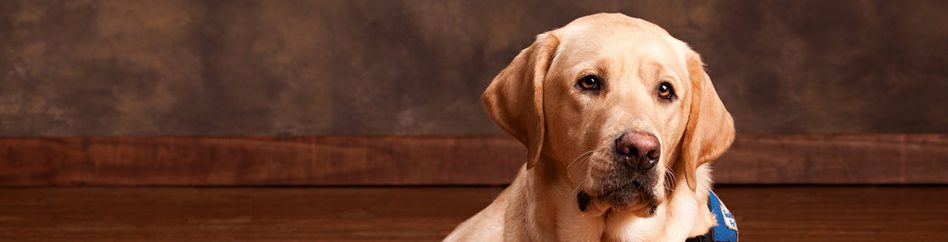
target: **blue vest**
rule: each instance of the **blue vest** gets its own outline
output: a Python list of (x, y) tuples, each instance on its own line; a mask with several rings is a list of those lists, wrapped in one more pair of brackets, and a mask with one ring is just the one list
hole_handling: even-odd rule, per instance
[(715, 217), (717, 224), (709, 230), (707, 234), (687, 239), (686, 242), (738, 242), (738, 228), (734, 216), (712, 190), (709, 195), (708, 205), (709, 209)]

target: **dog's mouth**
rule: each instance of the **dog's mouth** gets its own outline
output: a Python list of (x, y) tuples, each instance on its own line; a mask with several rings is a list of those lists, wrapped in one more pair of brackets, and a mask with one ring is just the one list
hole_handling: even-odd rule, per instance
[(657, 207), (660, 202), (648, 186), (638, 182), (627, 182), (629, 183), (591, 195), (584, 191), (577, 193), (577, 201), (580, 211), (598, 214), (603, 214), (609, 212), (630, 212), (640, 217), (650, 217), (654, 215)]

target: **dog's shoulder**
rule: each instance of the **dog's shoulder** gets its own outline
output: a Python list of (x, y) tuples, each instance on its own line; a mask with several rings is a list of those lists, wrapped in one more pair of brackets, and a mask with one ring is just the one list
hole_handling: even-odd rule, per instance
[(506, 212), (508, 205), (508, 201), (507, 197), (509, 193), (510, 187), (503, 192), (488, 206), (469, 219), (461, 224), (451, 233), (443, 241), (503, 241)]

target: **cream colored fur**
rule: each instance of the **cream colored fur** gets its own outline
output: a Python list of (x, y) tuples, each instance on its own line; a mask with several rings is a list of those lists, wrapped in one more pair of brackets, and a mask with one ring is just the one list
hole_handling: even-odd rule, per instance
[[(733, 122), (716, 93), (697, 53), (656, 25), (620, 14), (595, 14), (578, 19), (564, 27), (539, 35), (535, 43), (523, 51), (497, 76), (484, 94), (484, 101), (490, 115), (498, 125), (527, 146), (528, 159), (511, 185), (486, 208), (456, 228), (444, 241), (679, 241), (706, 233), (716, 222), (706, 206), (712, 183), (708, 163), (718, 157), (730, 146), (734, 136)], [(648, 206), (641, 204), (618, 207), (607, 199), (599, 199), (597, 189), (617, 167), (609, 155), (616, 135), (627, 130), (635, 130), (655, 135), (661, 145), (661, 157), (655, 169), (657, 182), (651, 189), (657, 204), (653, 213), (647, 213)], [(594, 93), (577, 89), (576, 80), (594, 74), (604, 80), (604, 89)], [(674, 86), (677, 97), (671, 101), (655, 98), (655, 88), (660, 82)], [(586, 211), (580, 211), (577, 202), (577, 192), (589, 193), (594, 200)]]

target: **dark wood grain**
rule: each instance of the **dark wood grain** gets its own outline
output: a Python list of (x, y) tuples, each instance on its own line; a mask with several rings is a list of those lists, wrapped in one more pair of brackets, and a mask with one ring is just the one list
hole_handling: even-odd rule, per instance
[(948, 184), (948, 135), (942, 134), (852, 134), (830, 135), (749, 135), (745, 134), (738, 137), (730, 150), (714, 164), (715, 168), (714, 176), (719, 183), (776, 184), (796, 183), (808, 184)]
[[(0, 188), (0, 241), (356, 241), (438, 241), (458, 224), (484, 207), (501, 191), (500, 187), (391, 188)], [(948, 211), (943, 207), (948, 201), (948, 187), (728, 187), (716, 188), (718, 194), (736, 216), (742, 241), (796, 242), (807, 241), (940, 241), (948, 235)]]
[(805, 241), (942, 241), (948, 234), (948, 211), (944, 204), (948, 203), (948, 188), (944, 187), (720, 187), (715, 190), (728, 207), (735, 215), (740, 231), (741, 241), (793, 242)]
[(211, 137), (76, 137), (54, 138), (12, 138), (0, 139), (0, 184), (7, 185), (284, 185), (346, 185), (489, 184), (504, 184), (512, 180), (522, 156), (522, 149), (515, 140), (499, 137), (335, 137), (264, 138), (244, 137), (219, 138)]
[(496, 189), (440, 188), (323, 188), (315, 189), (293, 188), (120, 188), (22, 189), (0, 189), (0, 241), (391, 241), (433, 241), (441, 238), (458, 223), (491, 200)]
[[(525, 157), (523, 147), (512, 138), (488, 136), (482, 137), (459, 136), (429, 137), (418, 136), (350, 137), (96, 137), (0, 138), (0, 185), (13, 186), (80, 185), (449, 185), (508, 184)], [(943, 173), (948, 167), (948, 134), (879, 135), (739, 135), (731, 150), (715, 163), (714, 177), (718, 183), (761, 184), (946, 184), (948, 179)]]

